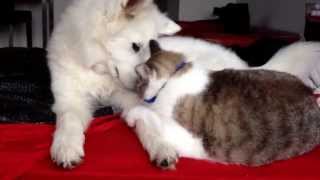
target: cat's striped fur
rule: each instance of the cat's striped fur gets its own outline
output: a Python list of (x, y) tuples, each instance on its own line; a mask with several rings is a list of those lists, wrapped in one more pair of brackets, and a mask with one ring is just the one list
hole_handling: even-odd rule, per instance
[(224, 162), (242, 164), (255, 166), (269, 163), (275, 160), (287, 159), (293, 156), (299, 155), (311, 150), (320, 143), (320, 112), (311, 89), (306, 86), (296, 78), (288, 74), (261, 70), (249, 71), (245, 71), (225, 70), (211, 74), (211, 80), (206, 90), (196, 96), (187, 96), (181, 99), (175, 107), (175, 119), (183, 126), (198, 136), (202, 138), (204, 146), (209, 156)]
[[(202, 144), (210, 159), (216, 160), (220, 162), (246, 165), (253, 166), (258, 166), (270, 163), (276, 160), (282, 160), (305, 153), (311, 150), (320, 143), (320, 110), (313, 95), (312, 90), (295, 77), (286, 73), (263, 70), (225, 70), (221, 71), (208, 73), (209, 80), (204, 89), (200, 93), (182, 96), (174, 105), (172, 115), (176, 121), (194, 135), (202, 140)], [(148, 89), (151, 81), (176, 79), (195, 68), (190, 62), (183, 68), (175, 73), (175, 67), (184, 60), (183, 55), (172, 52), (163, 51), (157, 45), (153, 45), (153, 54), (149, 61), (142, 65), (144, 69), (137, 68), (137, 72), (141, 77), (140, 81), (143, 81), (138, 88), (139, 94), (144, 94)], [(163, 89), (166, 89), (165, 84)]]

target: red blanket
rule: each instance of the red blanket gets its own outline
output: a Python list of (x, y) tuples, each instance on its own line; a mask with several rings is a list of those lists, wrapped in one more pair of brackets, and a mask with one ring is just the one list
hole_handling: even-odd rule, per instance
[(289, 160), (275, 163), (268, 166), (257, 168), (251, 168), (236, 166), (229, 166), (202, 161), (189, 159), (181, 159), (177, 166), (177, 170), (172, 172), (162, 171), (152, 166), (149, 162), (148, 157), (131, 129), (127, 128), (125, 124), (119, 120), (117, 116), (97, 118), (88, 131), (85, 147), (86, 155), (84, 163), (80, 166), (72, 170), (64, 170), (55, 166), (50, 159), (49, 153), (49, 149), (52, 138), (52, 134), (54, 127), (51, 125), (36, 125), (32, 124), (14, 125), (0, 125), (0, 180), (13, 179), (56, 179), (60, 180), (81, 179), (137, 179), (141, 180), (152, 179), (174, 179), (229, 180), (238, 180), (269, 179), (286, 180), (305, 179), (320, 180), (320, 148), (306, 155)]

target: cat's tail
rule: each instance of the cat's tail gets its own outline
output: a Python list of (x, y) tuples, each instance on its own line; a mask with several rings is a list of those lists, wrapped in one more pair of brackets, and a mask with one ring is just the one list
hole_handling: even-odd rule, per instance
[(320, 88), (320, 42), (298, 42), (279, 50), (269, 61), (269, 62), (260, 68), (266, 69), (275, 70), (289, 73), (297, 76), (302, 79), (304, 83), (313, 88)]

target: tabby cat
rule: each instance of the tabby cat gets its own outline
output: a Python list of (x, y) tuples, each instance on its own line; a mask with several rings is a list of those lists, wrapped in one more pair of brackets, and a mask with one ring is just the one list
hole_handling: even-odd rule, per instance
[[(152, 56), (147, 62), (136, 67), (136, 72), (140, 78), (137, 84), (137, 90), (145, 102), (144, 106), (137, 107), (130, 112), (128, 117), (138, 128), (138, 120), (145, 118), (144, 121), (153, 121), (152, 117), (143, 117), (148, 109), (158, 114), (161, 119), (151, 132), (144, 138), (154, 138), (153, 146), (142, 142), (149, 152), (151, 159), (156, 161), (157, 165), (165, 169), (172, 169), (180, 156), (185, 156), (210, 160), (221, 163), (254, 166), (265, 165), (277, 160), (283, 160), (306, 153), (316, 147), (320, 142), (320, 110), (313, 95), (313, 91), (295, 77), (286, 73), (263, 70), (227, 70), (212, 72), (204, 69), (194, 63), (188, 62), (182, 54), (162, 50), (156, 41), (151, 41), (150, 46)], [(158, 160), (151, 147), (156, 145), (158, 140), (161, 145), (167, 145), (164, 151), (171, 147), (177, 155), (167, 153)], [(151, 133), (161, 131), (157, 136)]]

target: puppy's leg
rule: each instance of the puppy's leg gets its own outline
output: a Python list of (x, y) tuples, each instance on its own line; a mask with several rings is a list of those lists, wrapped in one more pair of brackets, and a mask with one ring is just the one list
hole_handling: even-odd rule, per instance
[(57, 116), (56, 129), (54, 134), (53, 141), (51, 148), (51, 156), (54, 161), (59, 165), (65, 168), (72, 168), (81, 162), (84, 155), (84, 151), (83, 147), (85, 138), (84, 133), (92, 118), (91, 106), (86, 98), (80, 97), (72, 96), (73, 98), (60, 97), (58, 96), (54, 98), (56, 98), (56, 102), (53, 109)]
[(144, 148), (148, 153), (151, 161), (155, 163), (155, 165), (163, 169), (175, 169), (175, 166), (178, 161), (178, 154), (176, 149), (167, 141), (165, 139), (162, 133), (166, 122), (165, 120), (161, 120), (158, 115), (154, 112), (147, 108), (142, 106), (138, 106), (131, 110), (129, 112), (126, 117), (128, 122), (130, 122), (135, 125), (137, 135), (142, 144)]

